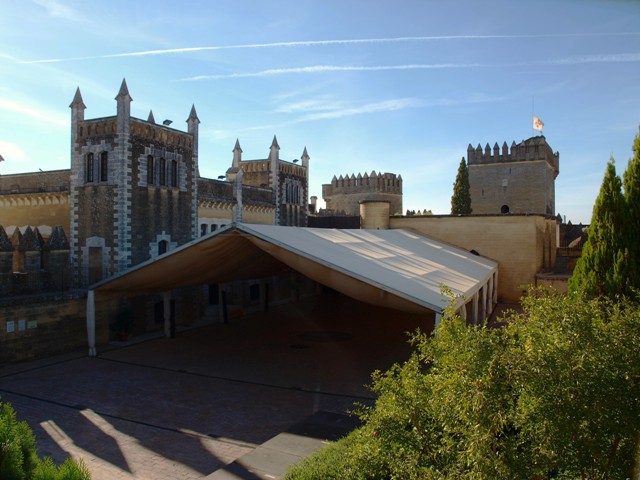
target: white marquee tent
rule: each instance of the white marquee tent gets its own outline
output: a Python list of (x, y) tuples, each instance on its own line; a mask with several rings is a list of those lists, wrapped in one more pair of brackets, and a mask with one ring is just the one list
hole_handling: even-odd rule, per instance
[[(165, 320), (168, 324), (170, 291), (175, 288), (266, 277), (288, 270), (294, 270), (317, 282), (363, 302), (413, 313), (436, 312), (436, 325), (443, 310), (450, 300), (442, 291), (442, 286), (448, 287), (454, 295), (471, 304), (471, 320), (475, 323), (489, 315), (497, 301), (498, 263), (407, 230), (341, 230), (234, 223), (92, 286), (87, 299), (87, 321), (90, 355), (95, 355), (95, 298), (132, 296), (165, 291)], [(466, 308), (461, 308), (462, 315), (466, 315)]]

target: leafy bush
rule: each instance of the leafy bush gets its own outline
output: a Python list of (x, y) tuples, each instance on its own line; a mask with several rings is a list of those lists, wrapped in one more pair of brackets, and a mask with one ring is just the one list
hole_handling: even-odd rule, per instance
[(0, 478), (5, 479), (28, 479), (32, 476), (38, 462), (36, 454), (36, 443), (35, 438), (26, 422), (17, 422), (15, 412), (9, 404), (5, 403), (0, 403)]
[(37, 457), (35, 437), (25, 421), (18, 422), (13, 408), (7, 403), (0, 402), (0, 479), (5, 480), (90, 480), (90, 474), (85, 465), (70, 458), (65, 461), (60, 467), (56, 467), (52, 460), (48, 458), (41, 460)]
[(582, 479), (631, 478), (637, 461), (640, 426), (640, 314), (637, 304), (604, 300), (585, 301), (578, 295), (567, 296), (533, 289), (523, 301), (524, 313), (509, 313), (505, 327), (498, 329), (466, 325), (452, 310), (447, 310), (435, 337), (417, 332), (413, 338), (415, 350), (409, 360), (383, 373), (374, 373), (372, 389), (379, 395), (375, 405), (359, 412), (365, 426), (288, 472), (286, 479), (328, 478), (361, 479), (505, 479), (578, 478)]

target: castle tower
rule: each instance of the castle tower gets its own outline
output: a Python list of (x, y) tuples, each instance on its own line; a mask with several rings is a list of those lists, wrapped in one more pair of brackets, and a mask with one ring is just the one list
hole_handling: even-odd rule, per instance
[[(280, 147), (276, 136), (274, 135), (269, 151), (269, 157), (255, 160), (243, 160), (239, 140), (237, 140), (233, 151), (233, 164), (227, 171), (227, 181), (234, 181), (241, 170), (242, 176), (242, 184), (248, 187), (255, 187), (261, 189), (270, 189), (275, 209), (273, 223), (277, 225), (306, 226), (308, 213), (308, 178), (309, 156), (305, 146), (301, 158), (303, 164), (298, 164), (299, 160), (287, 161), (280, 158)], [(257, 190), (254, 195), (259, 195)]]
[(146, 121), (131, 116), (131, 97), (124, 79), (116, 97), (117, 107), (115, 116), (92, 119), (84, 119), (84, 106), (79, 88), (70, 107), (72, 111), (72, 142), (70, 190), (71, 214), (70, 248), (75, 284), (82, 288), (194, 239), (197, 233), (197, 144), (199, 120), (193, 106), (187, 123), (188, 131), (184, 132), (156, 124), (151, 111)]
[(540, 214), (553, 215), (555, 211), (555, 179), (559, 173), (559, 153), (553, 151), (546, 141), (545, 137), (541, 135), (525, 140), (518, 144), (512, 143), (510, 151), (505, 141), (501, 149), (496, 142), (492, 150), (488, 143), (483, 151), (479, 144), (475, 149), (468, 145), (467, 154), (472, 209), (474, 214), (498, 214), (502, 213), (525, 214)]
[(360, 203), (365, 202), (388, 202), (390, 215), (402, 214), (402, 176), (391, 173), (377, 173), (373, 170), (370, 175), (366, 173), (357, 176), (353, 174), (339, 177), (334, 176), (330, 184), (322, 184), (322, 195), (326, 205), (326, 209), (338, 215), (360, 216)]

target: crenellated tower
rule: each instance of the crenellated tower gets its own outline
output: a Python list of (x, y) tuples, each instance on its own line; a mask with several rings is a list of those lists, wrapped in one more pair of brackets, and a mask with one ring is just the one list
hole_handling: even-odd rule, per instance
[(356, 216), (360, 214), (360, 203), (366, 201), (379, 201), (390, 202), (390, 215), (402, 214), (402, 176), (391, 173), (377, 173), (373, 170), (370, 174), (366, 173), (357, 175), (334, 176), (330, 184), (323, 184), (322, 189), (323, 198), (326, 204), (326, 209), (337, 214)]
[(276, 136), (274, 135), (267, 159), (242, 160), (242, 150), (238, 139), (234, 145), (232, 166), (226, 171), (226, 181), (235, 182), (240, 170), (242, 174), (242, 184), (248, 186), (271, 190), (275, 209), (273, 223), (279, 225), (306, 226), (308, 213), (308, 181), (309, 163), (310, 157), (305, 146), (300, 158), (301, 164), (298, 159), (287, 161), (280, 158), (280, 147)]
[(488, 143), (484, 149), (479, 145), (475, 148), (469, 145), (467, 151), (467, 162), (468, 166), (472, 209), (474, 214), (496, 214), (505, 213), (554, 215), (555, 209), (555, 180), (559, 172), (559, 153), (552, 150), (543, 135), (532, 137), (517, 144), (513, 141), (509, 149), (505, 141), (500, 148), (497, 143), (491, 148)]
[(70, 189), (71, 219), (70, 241), (71, 259), (76, 285), (83, 287), (89, 285), (190, 241), (197, 236), (197, 185), (198, 165), (197, 148), (199, 120), (193, 105), (187, 123), (187, 133), (171, 128), (167, 124), (157, 125), (151, 111), (146, 121), (131, 116), (131, 96), (124, 79), (116, 97), (117, 107), (115, 116), (92, 119), (84, 119), (85, 106), (79, 88), (70, 106), (72, 131)]

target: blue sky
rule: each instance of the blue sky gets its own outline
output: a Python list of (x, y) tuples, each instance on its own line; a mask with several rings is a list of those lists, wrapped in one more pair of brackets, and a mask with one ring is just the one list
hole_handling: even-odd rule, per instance
[(556, 210), (575, 223), (588, 223), (608, 159), (613, 154), (620, 174), (625, 168), (640, 121), (640, 1), (563, 0), (541, 1), (323, 0), (209, 0), (176, 1), (0, 0), (0, 156), (0, 174), (69, 168), (69, 105), (79, 85), (86, 105), (86, 118), (115, 115), (115, 96), (124, 77), (133, 98), (132, 115), (145, 119), (152, 108), (156, 120), (173, 119), (173, 127), (184, 130), (192, 103), (200, 119), (200, 173), (215, 178), (230, 166), (235, 139), (239, 138), (245, 159), (266, 158), (274, 133), (279, 139), (281, 159), (298, 159), (306, 145), (311, 159), (310, 193), (321, 198), (321, 186), (335, 175), (381, 171), (401, 174), (404, 180), (404, 208), (449, 214), (452, 187), (460, 159), (469, 145), (519, 142), (533, 135), (532, 113), (546, 124), (543, 132), (552, 148), (560, 152), (560, 174), (556, 183)]

